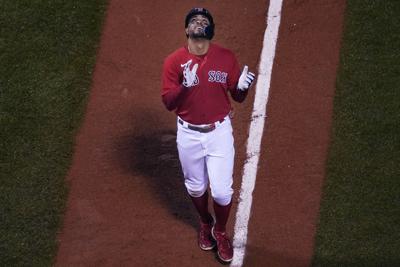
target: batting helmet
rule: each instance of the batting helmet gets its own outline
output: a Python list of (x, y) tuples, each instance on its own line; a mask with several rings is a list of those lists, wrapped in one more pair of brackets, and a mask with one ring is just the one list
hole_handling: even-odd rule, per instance
[(206, 17), (209, 20), (210, 24), (210, 25), (205, 28), (205, 30), (206, 38), (210, 40), (213, 38), (214, 34), (215, 25), (211, 14), (207, 9), (203, 8), (194, 8), (190, 10), (186, 16), (185, 21), (185, 28), (187, 28), (190, 20), (193, 16), (198, 15), (202, 15)]

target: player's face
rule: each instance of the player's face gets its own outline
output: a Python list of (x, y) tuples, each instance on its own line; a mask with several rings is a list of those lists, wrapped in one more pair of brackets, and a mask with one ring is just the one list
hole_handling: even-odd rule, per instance
[(199, 38), (203, 38), (206, 36), (205, 33), (205, 28), (210, 25), (210, 23), (206, 16), (200, 15), (194, 15), (189, 21), (188, 28), (187, 26), (186, 32), (189, 36), (191, 38), (195, 38), (193, 39)]

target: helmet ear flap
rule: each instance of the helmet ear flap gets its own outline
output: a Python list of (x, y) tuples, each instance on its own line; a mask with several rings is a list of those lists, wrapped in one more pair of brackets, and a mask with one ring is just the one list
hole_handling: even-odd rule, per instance
[(211, 23), (213, 24), (209, 25), (205, 28), (205, 34), (207, 39), (210, 40), (213, 38), (214, 34), (215, 24)]

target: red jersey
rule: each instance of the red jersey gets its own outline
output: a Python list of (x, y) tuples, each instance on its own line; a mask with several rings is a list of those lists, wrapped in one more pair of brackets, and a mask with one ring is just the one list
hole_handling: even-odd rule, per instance
[[(207, 54), (200, 56), (191, 54), (186, 46), (178, 49), (167, 57), (164, 62), (162, 77), (162, 100), (169, 111), (175, 110), (175, 113), (184, 120), (193, 124), (209, 124), (221, 120), (231, 111), (231, 107), (228, 92), (236, 102), (242, 102), (246, 98), (248, 90), (242, 91), (237, 89), (237, 85), (240, 75), (240, 68), (235, 56), (231, 51), (211, 42)], [(183, 79), (183, 65), (190, 60), (192, 60), (192, 68), (197, 62), (198, 66), (197, 73), (198, 83), (191, 87), (185, 87), (182, 85)]]

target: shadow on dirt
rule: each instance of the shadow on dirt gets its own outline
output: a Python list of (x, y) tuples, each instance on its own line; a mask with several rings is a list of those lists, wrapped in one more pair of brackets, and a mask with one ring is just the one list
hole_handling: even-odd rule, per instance
[(176, 144), (176, 131), (154, 131), (152, 132), (145, 131), (147, 134), (135, 136), (135, 135), (125, 137), (117, 144), (118, 148), (119, 160), (122, 165), (123, 169), (131, 173), (134, 179), (141, 179), (140, 183), (144, 183), (147, 189), (149, 186), (154, 193), (154, 198), (167, 208), (172, 215), (195, 228), (197, 228), (197, 215), (185, 190)]

